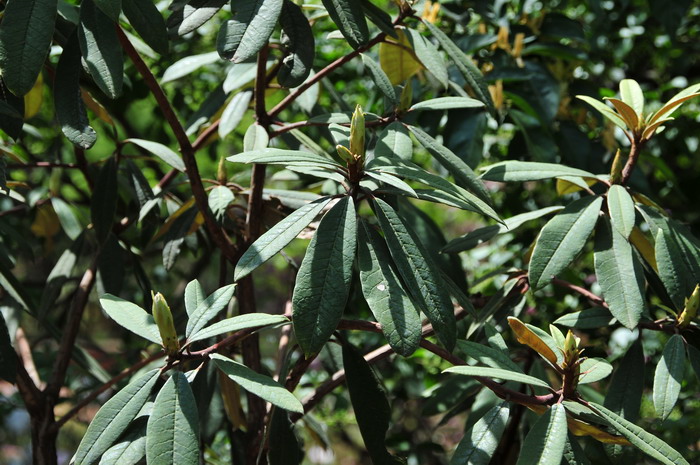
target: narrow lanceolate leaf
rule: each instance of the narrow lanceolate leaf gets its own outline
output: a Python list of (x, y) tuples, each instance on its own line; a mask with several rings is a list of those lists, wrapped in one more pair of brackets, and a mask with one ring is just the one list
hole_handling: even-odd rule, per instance
[(391, 408), (379, 380), (366, 360), (348, 343), (343, 343), (343, 361), (350, 397), (357, 422), (364, 442), (373, 464), (378, 465), (399, 465), (405, 462), (389, 453), (386, 448), (385, 439), (391, 417)]
[(624, 79), (619, 83), (620, 89), (621, 100), (632, 108), (641, 120), (643, 114), (645, 101), (642, 89), (636, 81), (631, 79)]
[(432, 137), (420, 128), (413, 126), (409, 126), (409, 129), (413, 134), (421, 145), (447, 169), (453, 176), (457, 184), (475, 194), (482, 200), (487, 203), (491, 202), (490, 195), (481, 181), (467, 164), (450, 150), (438, 142)]
[(196, 401), (185, 374), (176, 370), (157, 395), (147, 424), (146, 443), (146, 457), (148, 465), (163, 465), (170, 464), (195, 465), (199, 464), (199, 421)]
[(179, 4), (169, 17), (166, 24), (170, 33), (182, 36), (191, 32), (198, 28), (214, 16), (223, 6), (229, 0), (190, 0), (183, 4)]
[(568, 426), (567, 428), (566, 413), (563, 404), (555, 404), (547, 410), (543, 416), (535, 423), (523, 442), (518, 460), (516, 465), (559, 465), (562, 459), (567, 438)]
[(362, 221), (358, 243), (360, 279), (363, 294), (373, 314), (382, 327), (382, 331), (393, 350), (403, 356), (410, 356), (418, 347), (421, 336), (421, 322), (420, 315), (400, 283), (400, 279), (393, 267), (390, 253), (382, 237), (366, 223)]
[(649, 122), (648, 124), (652, 125), (666, 118), (680, 105), (684, 102), (700, 95), (700, 82), (684, 89), (678, 93), (668, 101), (664, 105), (660, 110), (656, 112)]
[(277, 325), (290, 322), (284, 315), (273, 315), (261, 313), (255, 313), (240, 315), (217, 322), (208, 327), (203, 328), (191, 336), (188, 340), (189, 343), (210, 338), (221, 334), (238, 331), (245, 329)]
[(604, 405), (615, 413), (622, 416), (629, 421), (634, 422), (638, 419), (644, 387), (644, 385), (638, 381), (644, 379), (645, 361), (641, 340), (639, 339), (630, 346), (625, 355), (622, 359), (611, 380), (605, 400)]
[(309, 165), (321, 165), (324, 167), (342, 169), (342, 166), (329, 158), (309, 152), (290, 150), (271, 148), (250, 151), (235, 155), (227, 158), (228, 161), (239, 163), (249, 163), (270, 164), (290, 166), (298, 164)]
[(124, 142), (130, 142), (146, 150), (159, 158), (165, 163), (181, 172), (185, 172), (185, 164), (181, 157), (171, 149), (164, 145), (156, 142), (133, 138), (124, 140)]
[(484, 103), (478, 100), (468, 97), (440, 97), (419, 102), (413, 105), (408, 111), (421, 110), (444, 110), (466, 108), (477, 108), (484, 107)]
[(374, 151), (375, 157), (397, 157), (406, 160), (412, 159), (413, 145), (408, 132), (404, 125), (398, 122), (392, 122), (379, 134)]
[(121, 95), (123, 82), (123, 64), (122, 49), (117, 36), (115, 23), (99, 9), (95, 5), (93, 0), (84, 0), (80, 7), (80, 21), (78, 33), (81, 52), (91, 76), (101, 91), (111, 99), (115, 99)]
[(514, 317), (508, 317), (508, 324), (516, 335), (516, 338), (520, 343), (528, 346), (537, 352), (554, 366), (558, 365), (558, 357), (552, 348), (537, 334), (533, 330), (518, 319)]
[(685, 299), (691, 295), (687, 292), (697, 283), (698, 274), (694, 272), (693, 268), (686, 265), (687, 258), (683, 256), (683, 251), (677, 236), (671, 231), (667, 232), (659, 228), (656, 234), (654, 248), (656, 262), (659, 276), (673, 302), (679, 310), (684, 308)]
[(54, 83), (54, 98), (56, 115), (64, 134), (72, 143), (85, 150), (91, 148), (96, 141), (97, 136), (94, 130), (90, 125), (82, 98), (79, 83), (82, 68), (80, 51), (77, 34), (73, 34), (64, 48), (57, 66)]
[(366, 54), (361, 54), (363, 63), (370, 75), (372, 79), (382, 93), (389, 101), (393, 106), (397, 106), (399, 103), (399, 99), (395, 90), (389, 78), (377, 62)]
[(464, 340), (457, 340), (457, 347), (464, 352), (469, 357), (474, 359), (481, 364), (489, 366), (493, 368), (499, 368), (522, 373), (521, 368), (511, 360), (509, 356), (502, 351), (486, 345)]
[(426, 69), (434, 76), (443, 88), (447, 88), (449, 80), (446, 63), (435, 45), (424, 37), (416, 30), (408, 27), (406, 30), (409, 41), (417, 57)]
[(587, 196), (569, 204), (566, 208), (551, 219), (542, 229), (537, 239), (529, 265), (529, 281), (532, 289), (538, 289), (549, 283), (551, 279), (566, 269), (576, 256), (580, 253), (597, 222), (603, 198), (596, 196)]
[(17, 364), (18, 360), (17, 355), (12, 345), (7, 326), (2, 313), (0, 313), (0, 379), (3, 379), (13, 384), (15, 383), (17, 368)]
[(73, 458), (73, 464), (78, 465), (89, 465), (97, 462), (101, 455), (120, 437), (147, 401), (159, 375), (159, 370), (156, 369), (148, 372), (132, 382), (104, 404), (90, 423), (86, 432)]
[(165, 21), (153, 2), (150, 0), (122, 0), (122, 8), (129, 22), (147, 44), (157, 52), (161, 54), (168, 54), (169, 45)]
[(133, 429), (121, 437), (119, 441), (107, 450), (103, 455), (98, 465), (138, 465), (145, 458), (146, 450), (146, 424), (144, 423), (137, 429)]
[(240, 123), (248, 109), (252, 96), (252, 92), (247, 90), (246, 91), (242, 91), (234, 95), (222, 114), (218, 131), (220, 137), (223, 138), (233, 131)]
[(186, 287), (184, 294), (185, 306), (188, 316), (191, 316), (201, 303), (205, 300), (205, 296), (204, 291), (199, 281), (195, 279), (189, 282)]
[(611, 108), (604, 103), (598, 100), (588, 96), (578, 95), (575, 97), (587, 103), (599, 112), (605, 117), (623, 130), (627, 130), (627, 126), (624, 120)]
[(635, 225), (635, 214), (634, 201), (625, 188), (621, 185), (615, 184), (608, 189), (607, 200), (607, 205), (613, 227), (626, 238), (628, 239)]
[(366, 44), (369, 38), (369, 33), (367, 25), (360, 0), (322, 0), (325, 7), (329, 15), (348, 42), (354, 49), (356, 49)]
[(152, 315), (140, 307), (130, 302), (109, 294), (104, 294), (100, 299), (100, 303), (107, 314), (116, 322), (125, 328), (142, 337), (152, 342), (162, 345), (162, 340), (158, 329)]
[(171, 65), (165, 70), (161, 79), (161, 84), (173, 81), (188, 75), (201, 67), (214, 63), (220, 60), (220, 58), (217, 52), (210, 52), (206, 53), (187, 56), (177, 61)]
[(312, 69), (315, 52), (315, 39), (309, 22), (299, 6), (289, 0), (285, 0), (280, 18), (280, 24), (283, 32), (281, 42), (287, 53), (282, 62), (277, 78), (281, 86), (292, 88), (301, 85), (308, 77)]
[(217, 41), (217, 50), (222, 58), (237, 63), (243, 62), (255, 56), (262, 47), (266, 45), (276, 25), (282, 9), (283, 0), (242, 0), (233, 3), (235, 11), (234, 18), (223, 24), (219, 33)]
[(653, 391), (653, 400), (657, 415), (662, 419), (666, 419), (671, 412), (679, 396), (685, 365), (685, 345), (682, 336), (675, 334), (668, 341), (663, 351), (662, 357), (657, 366), (655, 371)]
[(690, 465), (682, 456), (682, 455), (662, 440), (643, 429), (628, 421), (599, 404), (590, 401), (589, 405), (603, 420), (629, 440), (629, 442), (651, 457), (666, 465)]
[(101, 244), (105, 242), (111, 231), (116, 211), (118, 192), (117, 162), (114, 157), (110, 157), (100, 169), (97, 179), (97, 185), (101, 187), (95, 190), (94, 194), (91, 200), (91, 218), (93, 226), (97, 234), (98, 239)]
[(5, 84), (10, 91), (17, 96), (21, 97), (30, 91), (34, 85), (40, 73), (50, 48), (54, 30), (54, 24), (57, 11), (57, 0), (13, 0), (8, 3), (5, 9), (0, 34), (0, 66)]
[(445, 347), (450, 350), (454, 347), (456, 339), (456, 323), (452, 303), (446, 288), (442, 282), (438, 268), (418, 239), (406, 227), (402, 220), (390, 205), (376, 197), (373, 206), (390, 252), (399, 273), (407, 287), (412, 299), (428, 317), (436, 331), (437, 336)]
[(400, 191), (405, 195), (416, 198), (418, 198), (417, 194), (413, 188), (405, 182), (399, 178), (391, 174), (379, 172), (378, 171), (366, 170), (364, 173), (367, 177), (393, 187)]
[(594, 260), (596, 276), (600, 285), (605, 299), (613, 316), (625, 326), (631, 329), (635, 328), (646, 306), (643, 294), (644, 283), (643, 272), (641, 265), (635, 256), (631, 246), (623, 236), (611, 227), (609, 220), (604, 218), (601, 225), (596, 232)]
[(611, 373), (613, 369), (612, 365), (605, 360), (600, 358), (587, 358), (580, 364), (580, 373), (579, 384), (583, 384), (596, 382), (605, 378)]
[(554, 324), (581, 329), (592, 329), (610, 325), (613, 321), (613, 317), (608, 309), (601, 307), (595, 307), (583, 310), (578, 312), (574, 312), (563, 316), (554, 321)]
[(485, 80), (481, 72), (468, 56), (464, 54), (458, 46), (443, 32), (438, 27), (431, 23), (426, 21), (424, 23), (433, 36), (437, 39), (440, 45), (454, 63), (457, 68), (464, 77), (478, 99), (484, 103), (492, 116), (496, 117), (497, 113)]
[(535, 181), (545, 179), (556, 178), (564, 176), (575, 176), (587, 178), (595, 178), (594, 174), (579, 169), (573, 168), (563, 165), (547, 163), (516, 161), (505, 161), (482, 168), (486, 171), (481, 176), (482, 179), (493, 181), (511, 182), (530, 181)]
[(339, 323), (348, 297), (357, 238), (356, 214), (354, 203), (351, 197), (344, 197), (324, 216), (308, 248), (299, 270), (292, 297), (294, 331), (299, 344), (307, 355), (319, 352)]
[(279, 222), (256, 240), (246, 251), (237, 263), (234, 274), (234, 281), (238, 281), (250, 273), (275, 255), (301, 233), (318, 215), (331, 199), (327, 197), (310, 203), (298, 209)]
[(509, 416), (510, 408), (508, 402), (504, 402), (492, 408), (469, 429), (465, 432), (450, 461), (450, 465), (488, 465), (497, 447), (506, 425)]
[(245, 366), (220, 354), (215, 353), (210, 356), (216, 365), (221, 371), (247, 391), (278, 407), (289, 411), (303, 414), (304, 410), (300, 401), (290, 392), (286, 388), (269, 377), (256, 372)]
[(549, 385), (545, 382), (535, 377), (508, 370), (495, 368), (475, 366), (462, 365), (451, 367), (443, 371), (445, 373), (452, 373), (469, 376), (476, 376), (500, 379), (507, 381), (513, 381), (517, 382), (545, 388), (549, 388)]
[(234, 294), (236, 285), (232, 284), (218, 289), (199, 304), (195, 311), (190, 314), (186, 329), (186, 335), (188, 338), (196, 333), (202, 328), (215, 316), (224, 308), (227, 306)]

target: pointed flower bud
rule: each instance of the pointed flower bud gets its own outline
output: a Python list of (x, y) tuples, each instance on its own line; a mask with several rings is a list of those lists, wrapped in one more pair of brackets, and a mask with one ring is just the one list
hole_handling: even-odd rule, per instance
[(175, 329), (171, 311), (164, 297), (161, 293), (156, 293), (154, 296), (152, 292), (153, 302), (152, 313), (160, 333), (163, 343), (164, 348), (168, 354), (174, 354), (180, 349), (179, 340)]
[(355, 110), (352, 116), (350, 130), (350, 145), (349, 149), (357, 161), (363, 160), (365, 153), (365, 123), (364, 114), (360, 105), (357, 105)]
[(611, 172), (610, 176), (612, 184), (620, 184), (622, 177), (623, 164), (622, 155), (620, 149), (618, 149), (612, 163)]
[(690, 297), (685, 299), (685, 307), (684, 309), (678, 318), (678, 326), (682, 328), (687, 327), (696, 316), (700, 307), (700, 283), (695, 288)]
[(348, 148), (342, 145), (337, 145), (336, 148), (338, 154), (345, 162), (349, 163), (353, 163), (356, 161), (355, 160), (352, 153), (350, 152)]

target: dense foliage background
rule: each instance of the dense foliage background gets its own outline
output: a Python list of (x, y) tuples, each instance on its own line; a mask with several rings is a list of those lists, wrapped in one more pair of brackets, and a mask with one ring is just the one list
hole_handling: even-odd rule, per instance
[[(639, 82), (650, 112), (700, 77), (700, 1), (476, 1), (360, 3), (368, 21), (368, 47), (343, 36), (325, 9), (346, 2), (286, 2), (268, 43), (238, 64), (221, 58), (221, 30), (244, 3), (204, 0), (154, 2), (165, 22), (157, 22), (141, 0), (123, 0), (110, 19), (109, 8), (120, 3), (107, 0), (59, 0), (44, 25), (51, 47), (45, 62), (40, 53), (29, 52), (25, 68), (41, 70), (37, 81), (16, 70), (22, 15), (10, 17), (10, 9), (25, 1), (41, 12), (53, 7), (50, 0), (1, 0), (0, 61), (3, 79), (0, 94), (0, 308), (7, 331), (0, 331), (0, 463), (31, 463), (32, 441), (36, 463), (68, 463), (98, 409), (135, 374), (162, 366), (160, 347), (122, 328), (99, 298), (109, 293), (151, 311), (153, 289), (167, 297), (178, 333), (191, 332), (185, 287), (197, 278), (205, 296), (233, 282), (235, 262), (257, 237), (292, 211), (322, 195), (344, 195), (343, 183), (311, 166), (289, 169), (224, 161), (270, 136), (270, 147), (334, 154), (357, 104), (365, 111), (367, 157), (375, 155), (385, 127), (400, 121), (425, 132), (475, 170), (506, 160), (559, 164), (597, 174), (609, 174), (618, 147), (626, 154), (630, 144), (623, 131), (576, 96), (615, 97), (623, 78)], [(510, 231), (476, 207), (477, 212), (401, 196), (381, 179), (373, 187), (397, 210), (439, 268), (466, 297), (456, 299), (457, 338), (485, 345), (500, 332), (518, 369), (557, 386), (557, 376), (533, 350), (519, 343), (505, 318), (512, 316), (546, 331), (558, 318), (562, 332), (573, 325), (587, 356), (606, 359), (615, 369), (612, 376), (578, 387), (583, 398), (610, 408), (667, 443), (691, 464), (699, 460), (700, 348), (697, 320), (681, 328), (677, 316), (686, 306), (668, 286), (675, 279), (692, 289), (700, 280), (697, 239), (690, 238), (671, 279), (652, 264), (656, 233), (637, 212), (640, 277), (648, 313), (640, 324), (622, 325), (605, 311), (590, 323), (560, 319), (603, 304), (593, 256), (599, 229), (558, 279), (534, 291), (528, 285), (528, 264), (537, 235), (552, 216), (537, 215)], [(258, 398), (240, 393), (251, 389), (205, 364), (190, 385), (199, 415), (200, 453), (206, 463), (254, 463), (262, 447), (273, 463), (393, 463), (386, 450), (412, 464), (446, 464), (465, 432), (502, 400), (473, 378), (442, 372), (472, 354), (459, 343), (451, 358), (433, 343), (450, 346), (445, 337), (430, 339), (433, 349), (412, 347), (404, 357), (392, 353), (383, 334), (362, 321), (376, 321), (362, 288), (359, 262), (355, 267), (342, 325), (317, 358), (303, 358), (290, 325), (261, 331), (226, 354), (286, 384), (307, 410), (304, 416), (269, 414)], [(698, 235), (700, 195), (696, 187), (700, 166), (700, 99), (689, 100), (645, 146), (627, 184), (638, 203), (657, 204), (679, 224)], [(237, 286), (237, 298), (217, 308), (217, 320), (251, 312), (291, 316), (293, 288), (316, 223)], [(501, 182), (483, 177), (497, 215), (504, 220), (547, 207), (568, 205), (586, 196), (570, 177)], [(497, 441), (480, 463), (514, 463), (538, 418), (563, 417), (512, 403)], [(604, 444), (586, 436), (576, 439), (584, 451), (564, 456), (570, 463), (645, 463), (639, 448)], [(354, 360), (361, 385), (373, 378), (349, 352), (351, 346), (368, 357), (389, 398), (388, 429), (383, 425), (381, 391), (353, 393), (343, 382), (343, 361)], [(412, 132), (416, 142), (401, 149), (423, 170), (457, 182), (457, 176)], [(484, 75), (470, 81), (428, 24), (444, 32)], [(479, 106), (406, 111), (411, 105), (445, 96), (477, 98)], [(658, 365), (673, 364), (665, 373), (679, 392), (659, 413)], [(132, 423), (130, 444), (145, 434), (147, 410)], [(510, 382), (507, 387), (526, 394), (547, 395), (547, 389)], [(300, 13), (309, 20), (315, 45), (298, 29)], [(356, 203), (360, 216), (370, 219), (380, 206)], [(681, 356), (665, 355), (682, 333)], [(294, 89), (307, 79), (314, 81), (297, 98)], [(178, 358), (189, 374), (201, 365)], [(193, 194), (205, 191), (209, 213)], [(597, 182), (590, 191), (601, 196), (608, 186)], [(396, 85), (393, 103), (383, 78)], [(632, 403), (610, 407), (614, 395)], [(449, 241), (477, 230), (459, 243)]]

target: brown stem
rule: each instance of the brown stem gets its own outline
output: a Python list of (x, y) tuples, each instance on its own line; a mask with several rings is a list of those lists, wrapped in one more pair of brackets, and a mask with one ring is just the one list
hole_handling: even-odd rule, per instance
[(149, 68), (135, 49), (120, 27), (117, 28), (120, 43), (149, 88), (166, 120), (173, 131), (181, 152), (197, 207), (202, 212), (207, 230), (216, 245), (231, 263), (236, 263), (238, 256), (236, 249), (216, 222), (208, 208), (208, 198), (202, 183), (195, 156), (195, 150), (167, 97)]
[(620, 183), (624, 185), (627, 183), (638, 160), (641, 149), (644, 143), (640, 135), (635, 134), (631, 142), (630, 152), (626, 163), (623, 169)]
[(609, 308), (607, 303), (603, 299), (592, 292), (580, 286), (575, 285), (564, 280), (557, 278), (552, 279), (552, 283), (560, 287), (570, 290), (579, 294), (586, 298), (590, 301), (595, 305), (606, 308)]

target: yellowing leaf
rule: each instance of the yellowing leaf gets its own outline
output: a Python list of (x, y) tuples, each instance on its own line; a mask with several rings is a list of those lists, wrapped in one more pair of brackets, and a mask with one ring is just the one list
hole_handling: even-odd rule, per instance
[(613, 435), (604, 431), (593, 425), (573, 418), (567, 415), (567, 424), (570, 432), (577, 436), (590, 436), (601, 442), (611, 444), (630, 445), (629, 441), (625, 438), (621, 436)]
[(521, 343), (528, 346), (540, 354), (554, 366), (557, 366), (557, 356), (549, 346), (538, 336), (523, 323), (518, 319), (514, 317), (508, 317), (508, 323), (516, 335), (516, 339)]
[(422, 69), (422, 65), (417, 59), (405, 34), (402, 30), (396, 30), (397, 34), (399, 38), (399, 42), (381, 42), (379, 48), (379, 60), (381, 68), (387, 75), (392, 85), (397, 85), (404, 82)]
[(438, 13), (440, 9), (440, 3), (436, 2), (434, 3), (429, 0), (427, 0), (424, 5), (424, 8), (421, 17), (422, 20), (432, 23), (436, 23)]
[(41, 107), (43, 99), (43, 75), (40, 73), (33, 87), (24, 97), (24, 119), (27, 120), (31, 118), (37, 114)]
[(31, 227), (31, 231), (38, 237), (50, 238), (56, 235), (60, 230), (60, 223), (58, 217), (50, 203), (46, 203), (38, 208), (35, 219)]
[(168, 218), (158, 232), (152, 239), (151, 241), (154, 242), (160, 238), (169, 231), (176, 219), (183, 214), (188, 210), (193, 207), (194, 203), (194, 198), (192, 198), (186, 202), (176, 211), (171, 215)]
[(655, 256), (654, 247), (643, 233), (636, 226), (631, 233), (629, 239), (632, 244), (642, 256), (652, 267), (658, 274), (658, 268)]
[(106, 109), (99, 103), (95, 100), (92, 97), (88, 92), (81, 88), (81, 95), (86, 107), (90, 109), (97, 117), (109, 125), (113, 125), (114, 123)]
[(225, 411), (234, 429), (238, 429), (247, 430), (247, 423), (244, 411), (242, 410), (240, 391), (238, 384), (227, 376), (222, 372), (218, 370), (220, 388)]
[(187, 233), (188, 236), (196, 231), (201, 227), (204, 222), (204, 217), (201, 211), (196, 215), (194, 220)]

